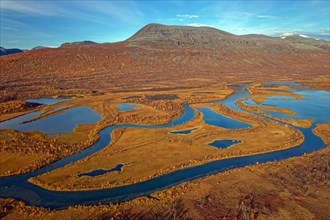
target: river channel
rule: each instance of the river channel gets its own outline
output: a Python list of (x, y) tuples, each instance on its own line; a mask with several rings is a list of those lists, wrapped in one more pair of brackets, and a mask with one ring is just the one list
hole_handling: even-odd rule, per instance
[[(219, 160), (180, 170), (142, 182), (125, 186), (115, 188), (99, 190), (72, 192), (64, 192), (48, 190), (35, 185), (28, 182), (28, 178), (35, 177), (75, 162), (81, 159), (91, 155), (109, 145), (111, 141), (111, 132), (118, 128), (142, 128), (147, 130), (151, 128), (165, 128), (179, 125), (187, 122), (191, 120), (195, 117), (195, 111), (187, 104), (184, 105), (184, 112), (181, 116), (167, 124), (163, 125), (150, 126), (131, 124), (123, 124), (107, 127), (99, 132), (99, 140), (92, 146), (80, 152), (41, 168), (33, 172), (19, 175), (0, 178), (0, 197), (6, 197), (15, 198), (23, 201), (30, 205), (40, 206), (54, 209), (65, 208), (72, 205), (83, 204), (115, 203), (122, 202), (142, 196), (147, 196), (154, 192), (208, 175), (218, 173), (227, 170), (259, 163), (263, 163), (281, 160), (313, 152), (325, 147), (325, 143), (318, 136), (314, 135), (312, 131), (317, 123), (329, 123), (329, 92), (309, 89), (301, 89), (292, 91), (300, 94), (307, 101), (298, 102), (294, 100), (286, 99), (275, 99), (276, 105), (284, 108), (294, 106), (294, 110), (297, 114), (292, 117), (299, 119), (313, 119), (314, 121), (310, 128), (304, 128), (294, 127), (302, 132), (305, 138), (302, 144), (293, 148), (274, 152), (242, 157)], [(234, 86), (235, 92), (229, 97), (213, 104), (221, 103), (234, 110), (242, 111), (234, 103), (242, 98), (248, 97), (249, 94), (246, 89), (248, 84)], [(304, 104), (309, 104), (307, 114)], [(310, 113), (314, 111), (317, 112), (317, 116)], [(266, 104), (272, 104), (270, 99)], [(311, 101), (316, 98), (319, 101)], [(296, 106), (300, 104), (300, 108)]]

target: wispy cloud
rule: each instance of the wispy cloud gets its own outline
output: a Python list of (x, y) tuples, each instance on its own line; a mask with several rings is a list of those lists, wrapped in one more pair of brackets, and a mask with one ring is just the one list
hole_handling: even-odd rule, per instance
[(52, 16), (59, 15), (61, 14), (61, 10), (59, 10), (60, 8), (50, 2), (34, 1), (1, 1), (1, 10), (7, 10), (14, 11), (14, 12), (28, 15), (33, 16)]
[(7, 11), (14, 12), (14, 16), (10, 17), (18, 17), (22, 15), (33, 17), (41, 16), (46, 17), (44, 16), (51, 17), (65, 17), (100, 23), (101, 21), (94, 16), (89, 13), (84, 13), (83, 11), (77, 10), (77, 2), (74, 1), (70, 2), (61, 2), (64, 4), (58, 4), (58, 2), (52, 1), (37, 1), (29, 0), (31, 1), (13, 0), (8, 1), (4, 0), (6, 1), (1, 1), (1, 12), (3, 13)]
[(187, 26), (200, 27), (204, 26), (207, 27), (215, 27), (215, 26), (207, 24), (197, 23), (191, 23), (186, 25), (189, 25)]
[(176, 17), (189, 19), (198, 18), (199, 16), (198, 15), (188, 14), (180, 14), (176, 15)]
[(265, 15), (259, 14), (247, 12), (240, 13), (241, 16), (248, 17), (252, 17), (262, 19), (267, 19), (272, 18), (275, 16)]
[(28, 26), (22, 22), (14, 20), (10, 18), (5, 17), (1, 17), (1, 29), (4, 29), (14, 31), (19, 31), (19, 30), (28, 28)]
[(100, 13), (104, 15), (110, 16), (123, 22), (129, 23), (132, 24), (141, 24), (144, 16), (145, 16), (143, 12), (138, 7), (135, 2), (131, 1), (125, 1), (124, 3), (111, 1), (81, 1), (83, 2), (79, 3), (83, 5), (85, 10), (90, 11), (96, 12)]
[(90, 0), (82, 1), (43, 1), (31, 0), (27, 1), (19, 0), (1, 1), (1, 11), (4, 10), (15, 12), (17, 14), (21, 14), (31, 16), (57, 16), (66, 17), (100, 23), (104, 23), (100, 17), (95, 14), (96, 13), (103, 15), (110, 16), (120, 21), (132, 24), (140, 24), (140, 21), (144, 16), (143, 12), (139, 9), (135, 2), (131, 1), (120, 2), (110, 1), (88, 1)]

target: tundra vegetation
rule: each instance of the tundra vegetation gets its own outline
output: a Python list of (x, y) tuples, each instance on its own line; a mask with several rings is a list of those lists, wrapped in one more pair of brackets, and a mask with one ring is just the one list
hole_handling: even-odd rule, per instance
[[(149, 24), (126, 41), (110, 44), (68, 45), (58, 48), (48, 48), (0, 57), (0, 122), (36, 111), (41, 111), (42, 115), (34, 120), (62, 113), (78, 106), (88, 106), (103, 117), (96, 124), (78, 124), (72, 132), (53, 136), (49, 136), (36, 131), (22, 132), (11, 130), (0, 130), (0, 176), (8, 176), (29, 172), (85, 149), (97, 142), (99, 131), (108, 126), (126, 123), (145, 125), (156, 125), (168, 123), (183, 113), (183, 104), (189, 103), (197, 115), (193, 120), (177, 127), (145, 130), (136, 128), (118, 129), (113, 132), (111, 144), (100, 151), (77, 162), (29, 180), (36, 185), (52, 190), (73, 191), (110, 188), (135, 183), (178, 170), (216, 160), (277, 151), (294, 147), (304, 142), (304, 136), (297, 129), (251, 114), (255, 113), (274, 118), (262, 110), (292, 115), (296, 114), (293, 110), (271, 106), (247, 106), (242, 99), (235, 104), (248, 112), (238, 112), (219, 104), (209, 104), (215, 101), (221, 100), (233, 93), (233, 87), (239, 83), (250, 83), (248, 90), (251, 99), (258, 105), (272, 95), (289, 96), (299, 101), (302, 97), (289, 91), (289, 85), (268, 85), (264, 82), (281, 81), (296, 82), (314, 88), (330, 91), (329, 70), (329, 42), (308, 40), (303, 41), (287, 40), (266, 37), (238, 36), (211, 28), (180, 27)], [(229, 219), (329, 219), (330, 162), (329, 158), (330, 124), (317, 124), (313, 131), (328, 145), (323, 149), (313, 153), (280, 161), (239, 168), (183, 183), (152, 194), (119, 204), (109, 204), (89, 206), (75, 206), (60, 210), (52, 210), (32, 206), (11, 198), (0, 198), (0, 218), (11, 219)], [(203, 116), (197, 109), (201, 107), (208, 107), (217, 113), (250, 124), (249, 128), (232, 130), (206, 124), (203, 120)], [(74, 99), (48, 106), (25, 103), (26, 99), (43, 97), (73, 97)], [(310, 128), (313, 121), (306, 119), (275, 118), (280, 121), (303, 128)], [(109, 170), (123, 163), (122, 170), (94, 177), (85, 176), (79, 177), (80, 174), (99, 169)], [(218, 149), (208, 145), (218, 139), (240, 140), (240, 142), (226, 149)], [(115, 105), (120, 103), (131, 103), (140, 106), (134, 110), (121, 112)], [(191, 133), (184, 135), (170, 134), (174, 131), (194, 129)], [(59, 111), (52, 111), (59, 106), (67, 106)]]
[(248, 219), (329, 219), (329, 213), (325, 211), (329, 209), (329, 197), (330, 177), (329, 173), (330, 165), (329, 155), (330, 133), (330, 124), (320, 124), (314, 129), (314, 133), (321, 137), (326, 142), (327, 147), (314, 153), (278, 162), (273, 162), (261, 165), (255, 165), (228, 171), (178, 185), (154, 194), (150, 197), (143, 197), (120, 204), (116, 204), (89, 206), (76, 206), (60, 210), (50, 210), (27, 205), (22, 202), (12, 199), (0, 199), (1, 217), (8, 219), (34, 219), (38, 218), (47, 219), (56, 219), (60, 218), (67, 219), (84, 219), (88, 218), (97, 219), (174, 219)]

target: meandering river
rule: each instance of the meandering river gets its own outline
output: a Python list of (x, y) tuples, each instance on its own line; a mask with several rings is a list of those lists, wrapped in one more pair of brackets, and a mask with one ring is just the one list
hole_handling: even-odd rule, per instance
[[(188, 105), (184, 105), (184, 114), (167, 124), (154, 126), (147, 126), (131, 124), (124, 124), (107, 127), (99, 132), (100, 137), (99, 141), (87, 149), (66, 158), (60, 160), (33, 172), (14, 176), (0, 178), (0, 196), (15, 198), (24, 201), (28, 204), (50, 208), (65, 208), (72, 205), (83, 204), (116, 203), (133, 199), (145, 195), (149, 195), (154, 192), (188, 181), (208, 175), (239, 167), (245, 166), (253, 164), (286, 159), (291, 157), (298, 156), (318, 150), (325, 146), (324, 142), (317, 136), (311, 132), (317, 123), (327, 123), (330, 121), (329, 117), (329, 92), (322, 91), (323, 98), (321, 102), (322, 110), (320, 110), (320, 102), (308, 102), (309, 106), (309, 112), (314, 110), (320, 115), (314, 116), (311, 119), (315, 120), (310, 128), (302, 128), (294, 127), (303, 133), (305, 137), (304, 142), (299, 146), (289, 149), (274, 152), (215, 161), (193, 167), (187, 168), (142, 182), (125, 186), (115, 188), (100, 190), (73, 192), (63, 192), (47, 190), (28, 182), (28, 179), (46, 173), (74, 162), (91, 155), (109, 145), (111, 141), (111, 132), (118, 128), (126, 128), (130, 127), (147, 129), (150, 128), (162, 128), (180, 125), (189, 121), (195, 117), (195, 111)], [(214, 103), (221, 103), (234, 110), (240, 110), (235, 104), (236, 101), (249, 95), (246, 89), (248, 85), (240, 85), (235, 87), (235, 93), (224, 100)], [(306, 116), (303, 104), (301, 107), (294, 110), (298, 113), (295, 117), (301, 115), (301, 119)], [(285, 100), (275, 100), (281, 104), (281, 107), (286, 107)], [(303, 97), (316, 98), (309, 96), (310, 92), (304, 90)], [(318, 94), (318, 90), (310, 90)], [(301, 90), (293, 92), (303, 92)]]

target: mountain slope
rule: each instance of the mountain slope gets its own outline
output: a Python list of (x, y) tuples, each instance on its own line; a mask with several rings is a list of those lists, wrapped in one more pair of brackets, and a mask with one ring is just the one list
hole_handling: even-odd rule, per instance
[(329, 69), (329, 54), (327, 50), (309, 43), (288, 41), (278, 38), (261, 38), (238, 36), (209, 27), (188, 27), (151, 24), (143, 28), (126, 41), (108, 44), (75, 44), (58, 48), (50, 48), (29, 51), (10, 56), (4, 56), (0, 58), (0, 66), (2, 74), (0, 76), (0, 94), (9, 94), (17, 98), (24, 97), (31, 93), (35, 94), (41, 90), (48, 94), (59, 94), (71, 89), (83, 91), (107, 91), (130, 90), (160, 89), (215, 86), (219, 84), (233, 83), (246, 80), (261, 81), (268, 80), (313, 78), (317, 76), (327, 76)]
[(206, 27), (177, 26), (169, 26), (157, 24), (149, 24), (138, 31), (138, 32), (128, 39), (128, 41), (133, 42), (143, 42), (166, 43), (172, 43), (175, 45), (210, 45), (214, 46), (222, 44), (224, 40), (235, 38), (236, 36), (227, 32), (219, 30), (214, 28)]

